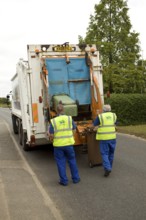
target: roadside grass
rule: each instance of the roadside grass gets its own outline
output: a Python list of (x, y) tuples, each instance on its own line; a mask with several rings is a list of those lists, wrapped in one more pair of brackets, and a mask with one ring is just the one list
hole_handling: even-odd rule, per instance
[(0, 103), (0, 107), (3, 108), (9, 108), (10, 106), (11, 105), (3, 104)]
[(122, 133), (134, 135), (138, 137), (140, 137), (146, 139), (146, 124), (142, 125), (137, 125), (123, 126), (117, 126), (117, 132)]

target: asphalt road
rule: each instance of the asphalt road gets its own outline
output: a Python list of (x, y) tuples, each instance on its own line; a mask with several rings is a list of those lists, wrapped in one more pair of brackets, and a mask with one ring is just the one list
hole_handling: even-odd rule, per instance
[[(136, 137), (122, 134), (118, 134), (117, 141), (117, 145), (112, 174), (107, 178), (103, 177), (103, 170), (102, 166), (91, 168), (89, 168), (87, 154), (82, 154), (80, 148), (81, 147), (75, 147), (78, 165), (81, 178), (81, 182), (78, 184), (74, 184), (70, 181), (67, 187), (60, 186), (58, 183), (58, 175), (56, 165), (53, 156), (53, 150), (46, 146), (42, 146), (30, 152), (24, 152), (19, 145), (20, 149), (26, 161), (39, 180), (42, 187), (49, 196), (59, 210), (63, 220), (141, 220), (146, 220), (146, 141)], [(11, 132), (12, 130), (11, 119), (9, 110), (0, 109), (0, 115), (10, 127)], [(13, 136), (18, 144), (18, 139), (17, 135)], [(67, 170), (69, 176), (70, 176), (68, 168)]]

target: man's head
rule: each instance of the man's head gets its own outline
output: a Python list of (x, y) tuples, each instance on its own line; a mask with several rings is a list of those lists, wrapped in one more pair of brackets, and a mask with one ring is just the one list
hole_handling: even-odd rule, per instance
[(110, 112), (111, 111), (111, 107), (108, 103), (107, 105), (104, 105), (103, 108), (103, 112)]
[(64, 112), (64, 108), (62, 102), (63, 101), (59, 101), (59, 104), (57, 106), (57, 112), (58, 114), (62, 114)]

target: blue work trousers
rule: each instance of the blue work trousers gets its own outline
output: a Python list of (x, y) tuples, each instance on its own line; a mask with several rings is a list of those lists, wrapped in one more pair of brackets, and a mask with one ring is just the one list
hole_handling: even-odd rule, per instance
[(65, 146), (63, 147), (54, 147), (54, 155), (57, 165), (58, 171), (60, 178), (60, 182), (66, 185), (67, 183), (68, 185), (68, 179), (66, 173), (66, 162), (68, 162), (70, 169), (72, 180), (75, 183), (79, 181), (80, 179), (79, 175), (76, 161), (75, 154), (73, 146)]
[(116, 139), (112, 139), (114, 140), (100, 140), (100, 151), (102, 158), (103, 162), (103, 166), (105, 170), (109, 170), (110, 171), (112, 170), (112, 166), (114, 158), (114, 154), (116, 146)]

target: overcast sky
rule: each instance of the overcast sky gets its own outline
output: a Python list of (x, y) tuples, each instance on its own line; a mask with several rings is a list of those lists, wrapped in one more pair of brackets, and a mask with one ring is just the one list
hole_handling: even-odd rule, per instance
[[(74, 44), (78, 42), (78, 35), (85, 36), (86, 30), (88, 26), (90, 14), (94, 14), (94, 5), (99, 3), (99, 0), (0, 0), (0, 6), (1, 10), (0, 15), (0, 80), (0, 97), (5, 97), (11, 90), (11, 77), (15, 74), (16, 70), (16, 64), (20, 58), (27, 59), (26, 52), (27, 44), (61, 44), (67, 41)], [(141, 53), (144, 59), (146, 59), (146, 29), (144, 23), (146, 19), (146, 0), (128, 0), (129, 14), (130, 20), (134, 30), (140, 34), (139, 39), (141, 43)]]

